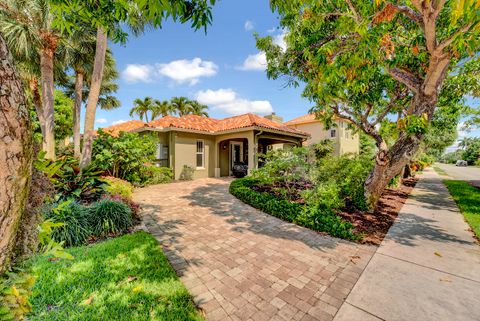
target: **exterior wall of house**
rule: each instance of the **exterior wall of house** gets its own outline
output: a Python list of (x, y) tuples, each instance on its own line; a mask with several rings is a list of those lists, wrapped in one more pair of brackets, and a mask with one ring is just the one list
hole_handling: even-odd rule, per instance
[[(249, 171), (253, 166), (250, 164), (254, 164), (254, 159), (255, 155), (254, 151), (255, 141), (255, 131), (251, 130), (241, 132), (228, 134), (218, 135), (215, 137), (216, 145), (218, 149), (216, 164), (215, 177), (230, 176), (230, 141), (242, 141), (244, 149), (243, 152), (244, 160), (249, 166)], [(225, 150), (223, 147), (224, 144), (227, 144)]]
[[(192, 167), (196, 169), (194, 173), (194, 179), (200, 178), (213, 177), (215, 176), (215, 150), (216, 152), (215, 138), (209, 135), (205, 135), (181, 132), (173, 132), (174, 140), (174, 165), (173, 167), (176, 181), (180, 178), (184, 165)], [(204, 141), (204, 168), (196, 168), (197, 146), (198, 139)]]
[[(331, 130), (326, 130), (320, 121), (316, 121), (302, 124), (289, 125), (289, 127), (309, 133), (311, 136), (306, 142), (310, 144), (315, 144), (327, 139), (332, 141), (334, 145), (334, 155), (337, 156), (347, 153), (359, 153), (359, 138), (358, 134), (352, 135), (351, 130), (347, 129), (346, 123), (344, 122), (337, 121), (337, 126), (330, 129)], [(332, 137), (332, 131), (334, 131), (334, 137)]]

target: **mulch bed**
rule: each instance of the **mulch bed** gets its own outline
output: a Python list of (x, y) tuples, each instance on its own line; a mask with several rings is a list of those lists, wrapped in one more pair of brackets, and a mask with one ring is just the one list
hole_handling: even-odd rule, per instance
[(352, 223), (357, 233), (362, 233), (364, 236), (362, 243), (378, 245), (380, 244), (398, 215), (398, 214), (414, 187), (418, 179), (414, 178), (411, 178), (404, 180), (402, 186), (397, 189), (386, 189), (373, 213), (368, 213), (357, 210), (353, 211), (338, 213), (343, 219)]

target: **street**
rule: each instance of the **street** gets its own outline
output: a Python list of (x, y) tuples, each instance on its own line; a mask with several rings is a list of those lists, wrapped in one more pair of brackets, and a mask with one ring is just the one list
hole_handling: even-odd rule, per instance
[(447, 164), (435, 163), (434, 166), (438, 167), (444, 170), (452, 179), (468, 181), (474, 185), (480, 188), (480, 167), (475, 167), (471, 166), (465, 167), (458, 167), (451, 164)]

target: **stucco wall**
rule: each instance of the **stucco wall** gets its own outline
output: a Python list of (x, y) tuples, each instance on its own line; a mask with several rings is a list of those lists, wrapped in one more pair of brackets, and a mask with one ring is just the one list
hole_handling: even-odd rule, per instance
[[(175, 142), (175, 162), (174, 167), (175, 175), (175, 179), (179, 179), (185, 164), (196, 169), (194, 174), (194, 178), (214, 177), (215, 173), (215, 141), (214, 137), (207, 135), (193, 134), (180, 132), (176, 132), (174, 140)], [(199, 139), (204, 140), (205, 152), (205, 168), (196, 168), (196, 144)]]

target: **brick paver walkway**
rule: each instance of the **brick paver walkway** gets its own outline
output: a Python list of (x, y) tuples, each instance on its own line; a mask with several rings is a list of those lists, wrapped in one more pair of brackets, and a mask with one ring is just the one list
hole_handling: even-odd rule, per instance
[(229, 179), (202, 179), (196, 181), (153, 186), (136, 191), (134, 199), (142, 205), (145, 225), (160, 243), (175, 270), (194, 297), (195, 302), (205, 311), (207, 320), (332, 320), (373, 254), (375, 247), (359, 245), (326, 236), (267, 215), (239, 201), (228, 193)]

